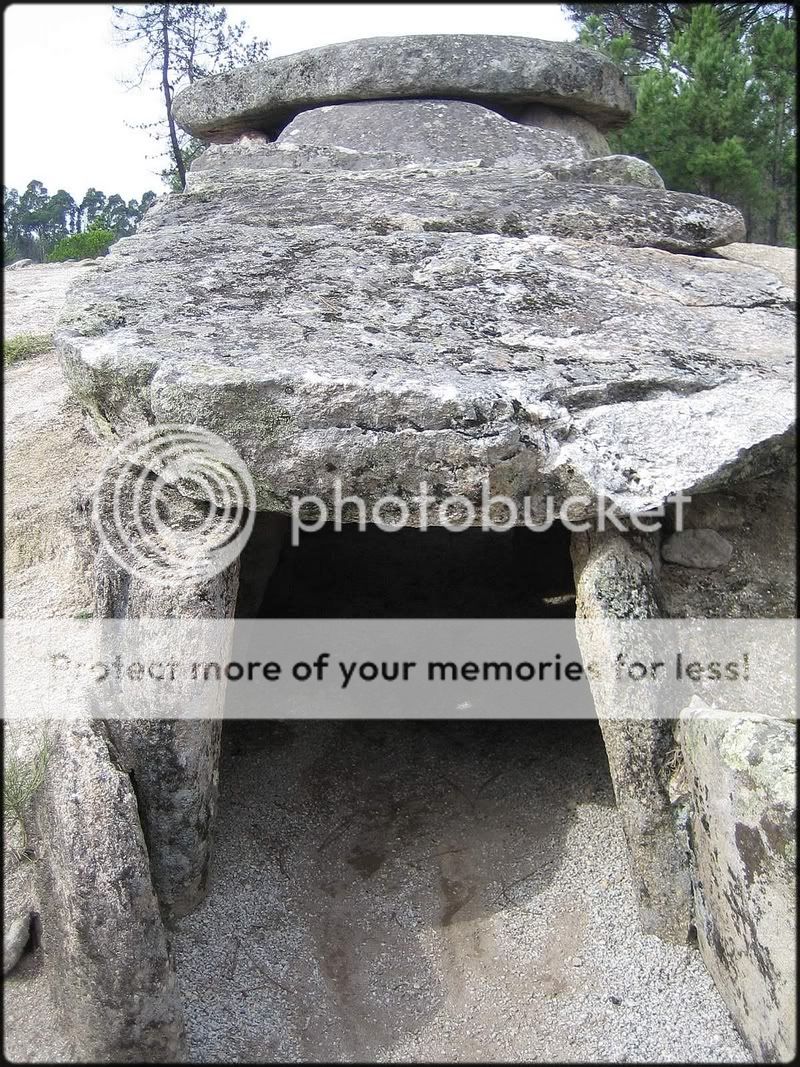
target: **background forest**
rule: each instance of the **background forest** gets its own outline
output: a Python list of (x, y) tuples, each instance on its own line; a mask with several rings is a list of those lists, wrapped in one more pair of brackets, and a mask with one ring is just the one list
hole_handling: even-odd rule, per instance
[[(625, 129), (609, 136), (612, 151), (643, 157), (660, 172), (668, 188), (707, 195), (738, 206), (745, 218), (751, 243), (796, 245), (796, 13), (794, 5), (782, 3), (569, 3), (562, 6), (577, 29), (579, 42), (604, 52), (621, 65), (637, 95), (637, 115)], [(184, 189), (186, 168), (204, 145), (180, 133), (172, 120), (171, 105), (176, 91), (198, 78), (268, 56), (268, 42), (249, 38), (246, 23), (230, 24), (223, 5), (150, 3), (109, 9), (119, 46), (139, 49), (129, 84), (147, 85), (162, 96), (163, 120), (151, 130), (167, 161), (161, 176), (167, 189)], [(3, 187), (4, 264), (24, 257), (39, 262), (102, 255), (115, 240), (133, 233), (157, 195), (152, 190), (131, 201), (90, 188), (79, 202), (62, 188), (51, 196), (41, 182), (33, 180), (22, 193)]]

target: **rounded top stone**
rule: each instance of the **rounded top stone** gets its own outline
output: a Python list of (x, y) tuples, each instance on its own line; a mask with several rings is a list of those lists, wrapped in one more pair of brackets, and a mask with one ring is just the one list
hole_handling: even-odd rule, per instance
[(511, 110), (533, 103), (552, 104), (588, 118), (602, 130), (622, 125), (634, 113), (634, 98), (617, 65), (598, 52), (577, 45), (522, 37), (454, 34), (370, 38), (316, 48), (266, 61), (196, 82), (175, 96), (174, 117), (185, 130), (203, 140), (227, 141), (246, 131), (259, 130), (275, 135), (300, 112), (323, 105), (364, 100), (438, 98), (472, 101)]

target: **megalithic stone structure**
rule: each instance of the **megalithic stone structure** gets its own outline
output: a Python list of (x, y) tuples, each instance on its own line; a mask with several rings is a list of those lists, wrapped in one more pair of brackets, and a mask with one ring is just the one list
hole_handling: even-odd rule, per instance
[[(217, 433), (237, 449), (253, 475), (258, 510), (287, 514), (293, 498), (311, 493), (332, 504), (335, 484), (371, 505), (388, 490), (405, 498), (413, 518), (423, 480), (438, 501), (457, 493), (479, 503), (482, 484), (543, 514), (546, 498), (584, 497), (586, 517), (609, 495), (627, 513), (657, 507), (675, 492), (706, 493), (786, 466), (794, 425), (792, 293), (772, 271), (708, 256), (712, 249), (745, 239), (745, 226), (737, 209), (709, 198), (665, 190), (658, 174), (643, 160), (609, 154), (604, 132), (624, 124), (633, 112), (633, 96), (613, 63), (587, 48), (524, 38), (455, 35), (373, 39), (310, 50), (200, 81), (176, 96), (177, 123), (210, 145), (191, 167), (186, 191), (161, 197), (133, 237), (117, 242), (100, 269), (72, 289), (57, 336), (64, 373), (98, 438), (111, 442), (160, 423), (192, 423)], [(214, 806), (218, 737), (213, 727), (134, 729), (113, 733), (121, 768), (134, 771), (154, 882), (166, 913), (195, 905), (203, 891)], [(669, 727), (616, 725), (605, 727), (611, 768), (647, 929), (674, 940), (688, 939), (693, 915), (689, 859), (675, 834), (662, 755), (674, 746)], [(657, 615), (658, 544), (631, 545), (624, 539), (576, 543), (580, 611), (587, 617), (620, 616), (628, 603), (649, 605), (641, 618)], [(232, 615), (238, 570), (230, 570), (192, 607), (192, 587), (168, 604), (163, 593), (130, 597), (130, 585), (100, 565), (97, 610), (111, 617)], [(759, 1023), (760, 1054), (786, 1053), (786, 1028)], [(775, 1018), (786, 1016), (785, 983), (772, 983), (783, 992), (758, 999)], [(178, 804), (166, 796), (182, 765), (194, 776)], [(180, 863), (159, 852), (181, 843)], [(639, 584), (629, 600), (619, 583)], [(188, 811), (203, 813), (188, 833)], [(265, 577), (248, 575), (248, 590)]]

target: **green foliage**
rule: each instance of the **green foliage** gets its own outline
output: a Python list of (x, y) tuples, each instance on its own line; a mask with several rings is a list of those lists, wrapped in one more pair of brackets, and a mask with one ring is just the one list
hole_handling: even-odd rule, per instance
[(25, 333), (3, 340), (3, 348), (4, 364), (10, 365), (33, 356), (42, 354), (53, 348), (53, 338), (51, 334), (39, 334)]
[[(586, 2), (582, 3), (569, 2), (563, 5), (570, 19), (580, 27), (585, 26), (590, 18), (600, 21), (611, 39), (628, 36), (643, 70), (661, 66), (674, 34), (682, 31), (691, 20), (693, 5), (679, 2), (617, 3)], [(790, 4), (764, 2), (742, 3), (737, 0), (714, 3), (723, 35), (733, 33), (738, 35), (753, 28), (766, 19), (784, 17), (790, 8)]]
[(609, 56), (613, 61), (619, 65), (628, 77), (635, 77), (641, 73), (640, 55), (634, 46), (631, 35), (626, 32), (618, 36), (612, 36), (599, 16), (595, 14), (590, 14), (579, 31), (578, 38), (579, 43), (585, 46), (594, 48)]
[(647, 159), (659, 170), (669, 187), (730, 200), (738, 195), (757, 197), (759, 188), (759, 171), (751, 146), (746, 146), (742, 136), (754, 127), (758, 100), (750, 77), (749, 62), (735, 36), (722, 36), (717, 13), (710, 5), (697, 5), (687, 28), (676, 34), (669, 53), (690, 75), (685, 78), (666, 63), (661, 70), (651, 70), (641, 79), (637, 101), (637, 115), (619, 139), (623, 148)]
[(105, 254), (112, 243), (117, 239), (114, 231), (92, 226), (85, 232), (68, 236), (61, 239), (47, 256), (47, 262), (61, 262), (69, 260), (78, 260), (94, 258)]
[[(126, 204), (120, 195), (114, 194), (107, 199), (103, 192), (90, 188), (79, 204), (67, 191), (60, 189), (51, 197), (41, 182), (31, 181), (21, 196), (16, 189), (3, 188), (3, 208), (4, 263), (9, 263), (21, 258), (29, 258), (38, 262), (44, 262), (64, 238), (82, 234), (86, 229), (97, 226), (112, 232), (114, 239), (132, 234), (146, 212), (156, 200), (156, 194), (151, 191), (145, 192), (140, 201), (132, 200)], [(57, 255), (57, 259), (86, 258), (100, 254), (90, 249), (83, 255)]]
[(582, 23), (579, 40), (616, 60), (629, 76), (637, 96), (637, 115), (623, 131), (608, 138), (614, 150), (647, 159), (662, 175), (668, 188), (713, 196), (738, 206), (746, 218), (749, 239), (774, 244), (793, 242), (795, 230), (795, 138), (796, 134), (795, 73), (796, 21), (786, 5), (760, 4), (635, 5), (571, 5), (573, 18)]

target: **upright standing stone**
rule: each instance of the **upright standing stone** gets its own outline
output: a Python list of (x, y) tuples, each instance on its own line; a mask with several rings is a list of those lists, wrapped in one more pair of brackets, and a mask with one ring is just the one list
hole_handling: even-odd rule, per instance
[(60, 1029), (79, 1062), (175, 1063), (185, 1059), (182, 1009), (159, 910), (159, 900), (153, 890), (147, 846), (140, 821), (140, 807), (128, 774), (116, 761), (116, 753), (97, 723), (66, 724), (54, 739), (42, 793), (35, 806), (42, 851), (35, 865), (40, 899), (42, 944)]
[(761, 1062), (788, 1061), (796, 1055), (796, 724), (760, 716), (741, 716), (709, 708), (697, 699), (681, 714), (678, 730), (684, 756), (690, 807), (689, 831), (692, 848), (697, 935), (703, 957), (736, 1022)]
[[(678, 840), (669, 789), (670, 755), (676, 747), (672, 721), (657, 717), (654, 690), (645, 688), (625, 719), (616, 685), (603, 677), (590, 683), (605, 744), (614, 790), (628, 847), (643, 930), (679, 944), (688, 941), (692, 920), (688, 860)], [(631, 537), (615, 532), (600, 534), (573, 534), (573, 558), (575, 567), (577, 636), (585, 661), (613, 662), (620, 620), (659, 618), (663, 612), (654, 566), (659, 546), (650, 537)]]
[[(153, 701), (143, 696), (137, 679), (121, 678), (112, 703), (105, 695), (96, 713), (104, 719), (121, 767), (129, 774), (135, 790), (155, 888), (162, 910), (167, 918), (184, 914), (198, 905), (205, 895), (217, 800), (224, 686), (209, 687), (204, 696), (209, 705), (196, 709), (178, 693), (169, 700), (161, 694)], [(155, 631), (161, 620), (186, 621), (185, 630), (168, 629), (169, 657), (185, 669), (199, 654), (193, 622), (231, 619), (236, 607), (239, 561), (206, 581), (164, 585), (151, 584), (144, 575), (124, 570), (102, 545), (97, 545), (95, 565), (95, 616), (136, 622), (150, 620)], [(198, 503), (193, 510), (204, 510)]]

